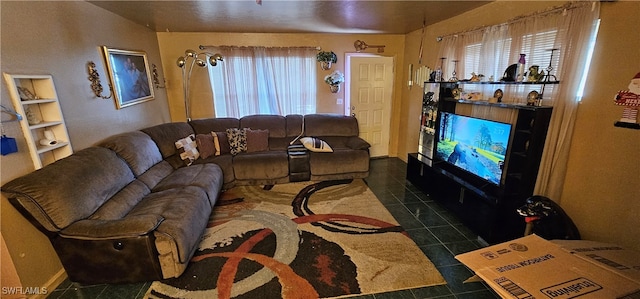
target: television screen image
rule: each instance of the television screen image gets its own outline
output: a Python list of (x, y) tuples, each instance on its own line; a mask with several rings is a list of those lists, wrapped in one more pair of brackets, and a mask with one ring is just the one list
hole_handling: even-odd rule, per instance
[(495, 185), (500, 185), (511, 131), (510, 124), (443, 112), (440, 118), (440, 130), (437, 137), (436, 152), (436, 158), (446, 162), (471, 173)]

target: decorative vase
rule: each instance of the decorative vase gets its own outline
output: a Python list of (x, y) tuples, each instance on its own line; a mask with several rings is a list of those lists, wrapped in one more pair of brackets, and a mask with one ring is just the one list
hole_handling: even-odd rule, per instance
[(328, 70), (331, 69), (332, 65), (332, 62), (330, 61), (322, 61), (320, 64), (322, 69), (324, 70)]
[(521, 82), (525, 81), (524, 80), (524, 75), (525, 71), (524, 70), (526, 62), (525, 57), (527, 55), (523, 54), (520, 54), (520, 57), (517, 64), (517, 74), (516, 81)]
[(55, 140), (55, 136), (53, 132), (54, 131), (49, 130), (45, 130), (43, 133), (45, 138), (49, 140)]
[(332, 93), (336, 93), (340, 91), (340, 85), (338, 84), (334, 85), (330, 85), (330, 89)]
[(24, 111), (29, 125), (36, 125), (41, 123), (43, 121), (42, 120), (37, 114), (32, 111), (28, 105), (27, 104), (24, 108)]

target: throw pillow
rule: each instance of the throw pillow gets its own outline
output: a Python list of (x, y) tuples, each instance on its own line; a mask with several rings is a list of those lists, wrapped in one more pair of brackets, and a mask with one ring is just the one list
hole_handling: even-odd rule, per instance
[(304, 147), (313, 152), (333, 152), (333, 149), (324, 141), (318, 138), (312, 137), (302, 137), (304, 138), (300, 138), (300, 142), (302, 143)]
[(211, 132), (214, 141), (215, 151), (214, 155), (217, 156), (224, 154), (230, 153), (230, 147), (226, 132)]
[(252, 152), (269, 151), (269, 130), (253, 130), (246, 127), (247, 152)]
[(247, 148), (246, 147), (246, 131), (243, 129), (232, 128), (226, 130), (226, 133), (230, 147), (230, 152), (232, 155), (236, 155), (242, 152), (246, 152)]
[(201, 158), (205, 159), (209, 157), (210, 156), (214, 155), (215, 151), (216, 151), (214, 143), (214, 139), (212, 135), (210, 134), (197, 134), (196, 137), (197, 148), (199, 152)]
[(181, 159), (184, 161), (185, 165), (189, 166), (199, 157), (199, 153), (197, 149), (197, 145), (195, 136), (196, 135), (192, 134), (175, 142), (175, 145)]

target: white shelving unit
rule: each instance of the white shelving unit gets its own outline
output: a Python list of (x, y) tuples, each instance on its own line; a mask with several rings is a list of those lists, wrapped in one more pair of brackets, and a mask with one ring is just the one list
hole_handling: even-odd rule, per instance
[[(24, 117), (20, 122), (35, 169), (39, 169), (58, 160), (71, 155), (73, 152), (64, 118), (62, 112), (52, 76), (48, 75), (16, 75), (4, 73), (4, 75), (15, 110)], [(52, 133), (54, 140), (46, 145), (41, 144), (41, 140), (46, 140), (45, 131)], [(27, 93), (20, 91), (25, 89)]]

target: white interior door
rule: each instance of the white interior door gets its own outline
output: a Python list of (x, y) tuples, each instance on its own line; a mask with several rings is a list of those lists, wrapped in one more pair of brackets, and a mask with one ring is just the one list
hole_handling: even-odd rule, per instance
[(388, 156), (389, 152), (389, 141), (391, 106), (393, 83), (393, 57), (384, 57), (380, 56), (372, 57), (359, 57), (350, 57), (350, 87), (349, 106), (351, 115), (354, 115), (358, 119), (360, 136), (362, 138), (371, 144), (370, 153), (372, 157)]

